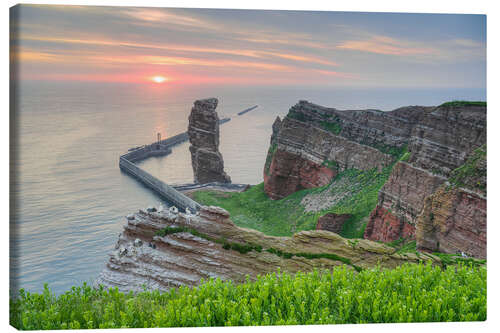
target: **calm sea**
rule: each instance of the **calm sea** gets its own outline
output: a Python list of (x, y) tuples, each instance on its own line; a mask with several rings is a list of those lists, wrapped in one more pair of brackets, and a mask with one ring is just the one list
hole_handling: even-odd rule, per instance
[[(235, 183), (260, 184), (271, 132), (271, 126), (277, 115), (284, 116), (290, 107), (300, 99), (338, 108), (374, 108), (389, 110), (405, 105), (436, 105), (448, 100), (459, 99), (485, 100), (485, 90), (443, 89), (414, 90), (314, 88), (284, 87), (205, 86), (175, 87), (166, 85), (137, 85), (115, 84), (34, 82), (25, 82), (20, 85), (17, 112), (18, 116), (16, 142), (11, 164), (15, 172), (12, 178), (11, 245), (11, 291), (23, 288), (32, 292), (40, 292), (46, 282), (55, 293), (61, 293), (75, 285), (81, 285), (83, 281), (92, 282), (104, 266), (125, 221), (124, 216), (150, 205), (158, 205), (162, 199), (119, 170), (118, 157), (129, 148), (153, 142), (158, 131), (164, 138), (186, 131), (191, 106), (196, 98), (219, 97), (218, 117), (232, 117), (231, 121), (221, 126), (220, 149), (224, 158), (226, 170)], [(168, 183), (190, 183), (193, 177), (187, 142), (174, 148), (171, 155), (142, 162), (142, 167)], [(237, 112), (257, 104), (258, 108), (242, 116), (236, 116)]]

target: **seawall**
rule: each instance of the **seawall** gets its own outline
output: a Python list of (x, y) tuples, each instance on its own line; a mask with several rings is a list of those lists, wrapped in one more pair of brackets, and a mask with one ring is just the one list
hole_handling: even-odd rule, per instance
[(237, 113), (238, 116), (240, 116), (257, 108), (259, 106), (257, 105), (254, 106), (249, 108)]
[(167, 155), (171, 153), (171, 148), (170, 150), (171, 145), (168, 145), (160, 143), (152, 143), (154, 144), (147, 145), (137, 148), (136, 148), (121, 156), (122, 157), (131, 162), (135, 163), (150, 157)]
[(177, 207), (183, 210), (187, 208), (193, 211), (198, 211), (200, 205), (190, 198), (178, 191), (173, 187), (160, 180), (139, 167), (133, 163), (155, 156), (161, 156), (171, 154), (171, 147), (188, 140), (188, 134), (185, 132), (179, 134), (152, 144), (143, 146), (132, 150), (125, 154), (120, 156), (119, 161), (120, 169), (124, 171), (172, 203)]
[(120, 158), (119, 165), (122, 170), (128, 173), (141, 182), (172, 203), (179, 208), (184, 210), (188, 208), (193, 211), (198, 211), (201, 205), (196, 202), (175, 189), (162, 181), (143, 170), (130, 161), (126, 157), (122, 156)]

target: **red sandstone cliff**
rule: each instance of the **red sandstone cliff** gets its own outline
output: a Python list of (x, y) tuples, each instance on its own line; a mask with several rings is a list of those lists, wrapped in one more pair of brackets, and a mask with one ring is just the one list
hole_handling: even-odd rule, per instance
[(425, 198), (432, 194), (438, 187), (446, 181), (445, 177), (433, 174), (428, 171), (418, 168), (404, 162), (398, 162), (394, 167), (388, 180), (379, 193), (379, 198), (377, 206), (371, 214), (363, 237), (373, 240), (388, 242), (402, 238), (409, 239), (415, 239), (415, 227), (417, 218), (423, 207)]
[[(388, 181), (380, 191), (378, 204), (372, 214), (365, 230), (365, 238), (374, 240), (391, 241), (403, 238), (416, 240), (418, 249), (446, 252), (464, 252), (482, 257), (486, 256), (486, 195), (475, 185), (480, 184), (482, 189), (486, 187), (486, 147), (476, 158), (474, 152), (486, 142), (486, 107), (444, 106), (435, 108), (423, 116), (413, 129), (409, 142), (409, 156), (408, 163), (399, 162), (394, 168)], [(462, 198), (471, 196), (476, 199), (461, 201)], [(442, 190), (452, 187), (450, 192)], [(472, 170), (464, 177), (466, 170)], [(454, 181), (458, 177), (462, 177), (460, 181)], [(442, 216), (436, 220), (432, 220), (437, 216)], [(468, 163), (468, 158), (474, 160)], [(476, 249), (471, 249), (473, 243)], [(476, 214), (470, 211), (481, 212)]]
[(486, 144), (476, 150), (462, 166), (452, 171), (448, 182), (425, 200), (422, 211), (417, 220), (416, 236), (418, 249), (422, 250), (452, 253), (461, 252), (477, 257), (486, 258), (486, 224), (487, 220), (486, 183), (487, 170), (486, 159)]
[(337, 171), (310, 161), (296, 154), (291, 153), (278, 149), (274, 154), (269, 169), (269, 176), (264, 173), (265, 191), (271, 199), (280, 199), (290, 194), (302, 189), (318, 187), (328, 184), (336, 175)]
[(271, 199), (280, 199), (302, 189), (318, 187), (328, 184), (336, 175), (340, 171), (351, 168), (366, 170), (374, 168), (382, 168), (393, 163), (393, 157), (374, 148), (345, 138), (329, 130), (322, 128), (314, 122), (302, 121), (287, 116), (284, 120), (280, 122), (279, 127), (273, 125), (273, 135), (264, 174), (265, 191)]
[(423, 211), (418, 218), (417, 223), (417, 234), (416, 232), (417, 245), (419, 249), (432, 252), (459, 253), (463, 252), (468, 255), (480, 258), (486, 258), (486, 198), (480, 194), (461, 188), (454, 188), (447, 186), (442, 186), (439, 190), (425, 200)]
[[(271, 199), (280, 199), (301, 189), (326, 185), (340, 172), (347, 169), (367, 170), (375, 167), (380, 169), (393, 163), (395, 158), (387, 153), (394, 149), (401, 149), (407, 146), (408, 152), (405, 161), (396, 163), (387, 182), (379, 192), (378, 203), (370, 215), (364, 234), (365, 238), (387, 242), (402, 238), (417, 239), (417, 248), (448, 252), (462, 251), (478, 256), (485, 256), (486, 240), (485, 236), (486, 216), (486, 157), (481, 161), (484, 172), (480, 172), (482, 179), (474, 177), (460, 181), (453, 181), (457, 173), (463, 173), (464, 166), (475, 150), (486, 143), (486, 106), (450, 103), (437, 107), (404, 107), (388, 112), (373, 110), (362, 110), (342, 111), (332, 108), (326, 108), (303, 100), (291, 108), (286, 118), (273, 125), (273, 135), (264, 172), (265, 191)], [(454, 195), (444, 194), (441, 189), (451, 182)], [(433, 222), (427, 219), (436, 215), (444, 217)], [(485, 191), (470, 189), (479, 183)], [(424, 202), (427, 207), (432, 211), (424, 214)]]

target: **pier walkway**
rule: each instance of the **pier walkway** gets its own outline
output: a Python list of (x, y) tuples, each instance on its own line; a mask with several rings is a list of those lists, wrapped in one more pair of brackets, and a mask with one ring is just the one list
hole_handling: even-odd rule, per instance
[(254, 106), (249, 108), (237, 113), (238, 116), (240, 116), (248, 112), (253, 110), (259, 106), (257, 105)]

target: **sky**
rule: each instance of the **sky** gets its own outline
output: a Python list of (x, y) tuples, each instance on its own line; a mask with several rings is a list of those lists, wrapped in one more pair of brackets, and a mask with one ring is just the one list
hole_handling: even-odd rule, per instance
[(486, 15), (337, 12), (202, 9), (37, 5), (22, 5), (11, 8), (11, 57), (18, 64), (20, 80), (117, 82), (171, 85), (208, 84), (253, 85), (273, 85), (418, 88), (486, 88)]

